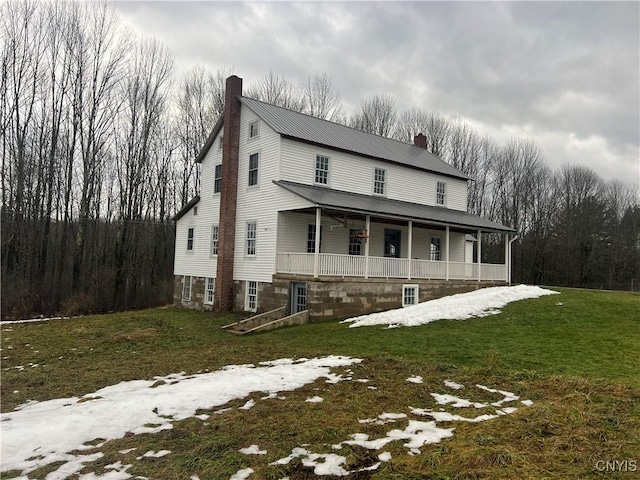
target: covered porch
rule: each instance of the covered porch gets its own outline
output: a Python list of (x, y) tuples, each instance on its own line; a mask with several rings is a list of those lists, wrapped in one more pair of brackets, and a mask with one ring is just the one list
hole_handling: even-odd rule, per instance
[[(439, 207), (434, 207), (298, 184), (281, 185), (313, 202), (315, 206), (278, 213), (278, 236), (275, 273), (314, 277), (332, 277), (391, 278), (402, 279), (510, 282), (510, 234), (512, 229), (467, 213)], [(482, 233), (496, 233), (504, 235), (504, 254), (502, 263), (482, 263)]]

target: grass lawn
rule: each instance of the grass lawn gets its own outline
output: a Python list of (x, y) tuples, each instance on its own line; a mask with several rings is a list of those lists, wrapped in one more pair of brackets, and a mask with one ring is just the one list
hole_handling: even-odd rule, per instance
[[(350, 478), (400, 479), (549, 478), (632, 478), (640, 472), (640, 295), (628, 293), (557, 289), (562, 294), (511, 303), (498, 315), (464, 321), (439, 321), (418, 327), (389, 329), (382, 327), (351, 328), (335, 321), (286, 328), (244, 337), (231, 336), (218, 327), (234, 320), (235, 316), (165, 308), (37, 323), (2, 325), (2, 412), (8, 412), (25, 401), (80, 396), (122, 381), (151, 378), (181, 372), (189, 374), (216, 370), (225, 365), (253, 363), (287, 357), (342, 355), (362, 358), (364, 362), (350, 367), (354, 378), (369, 379), (368, 383), (348, 381), (328, 385), (323, 379), (286, 395), (286, 401), (261, 400), (262, 392), (251, 395), (257, 405), (248, 411), (233, 409), (204, 421), (192, 418), (174, 423), (173, 429), (151, 435), (129, 435), (102, 446), (103, 458), (88, 465), (88, 471), (104, 474), (103, 466), (119, 461), (133, 464), (128, 473), (156, 479), (191, 478), (228, 479), (241, 468), (251, 467), (255, 472), (249, 479), (318, 478), (298, 460), (279, 466), (267, 465), (304, 444), (312, 452), (332, 453), (331, 446), (359, 432), (378, 438), (393, 428), (404, 428), (408, 420), (382, 425), (358, 423), (358, 419), (375, 417), (385, 412), (409, 413), (409, 406), (438, 409), (430, 393), (443, 391), (443, 381), (449, 379), (469, 387), (459, 395), (469, 397), (475, 383), (510, 391), (535, 403), (510, 415), (479, 423), (455, 423), (455, 436), (423, 447), (420, 455), (408, 455), (401, 441), (386, 445), (393, 458), (374, 471), (359, 472)], [(337, 452), (347, 457), (350, 468), (371, 466), (380, 452), (350, 445)], [(626, 461), (626, 471), (599, 471), (596, 465), (614, 461)], [(166, 457), (134, 460), (147, 450), (171, 450)], [(255, 443), (268, 455), (244, 455), (237, 450)], [(494, 393), (473, 391), (474, 401), (496, 401)], [(33, 472), (28, 478), (44, 478), (56, 465)], [(306, 397), (322, 395), (323, 403), (306, 403)], [(425, 379), (420, 385), (405, 381), (416, 374)], [(238, 408), (248, 398), (227, 405)], [(12, 478), (17, 472), (4, 472), (2, 478)], [(460, 415), (473, 416), (473, 412), (460, 409)], [(117, 452), (131, 448), (138, 449), (125, 455)]]

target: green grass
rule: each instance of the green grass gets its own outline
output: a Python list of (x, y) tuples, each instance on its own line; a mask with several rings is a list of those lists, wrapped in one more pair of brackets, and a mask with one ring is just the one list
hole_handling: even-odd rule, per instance
[[(253, 395), (258, 404), (249, 411), (233, 410), (204, 422), (192, 418), (175, 424), (174, 429), (154, 435), (129, 436), (105, 444), (103, 460), (89, 464), (88, 471), (102, 472), (102, 466), (118, 461), (135, 464), (129, 473), (160, 479), (176, 478), (227, 479), (240, 468), (253, 467), (253, 478), (316, 478), (298, 460), (276, 468), (266, 464), (289, 454), (292, 448), (309, 443), (313, 452), (331, 452), (330, 445), (348, 439), (352, 433), (367, 432), (374, 438), (402, 425), (365, 426), (356, 421), (385, 412), (408, 412), (408, 406), (435, 407), (429, 393), (442, 390), (442, 380), (451, 379), (467, 385), (481, 383), (515, 392), (534, 401), (534, 405), (509, 416), (477, 424), (456, 424), (455, 437), (424, 448), (421, 456), (408, 456), (400, 441), (388, 445), (394, 459), (376, 471), (357, 478), (386, 479), (441, 478), (631, 478), (632, 473), (616, 472), (599, 473), (594, 467), (597, 460), (636, 460), (640, 465), (640, 298), (637, 294), (561, 289), (560, 294), (510, 304), (498, 315), (466, 321), (440, 321), (419, 327), (390, 329), (379, 327), (350, 328), (336, 321), (286, 328), (244, 337), (235, 337), (218, 328), (238, 317), (165, 308), (2, 327), (2, 412), (10, 411), (24, 401), (79, 396), (125, 380), (142, 379), (183, 371), (190, 373), (212, 371), (229, 364), (251, 363), (285, 357), (311, 357), (331, 354), (361, 357), (365, 362), (352, 368), (358, 378), (368, 378), (379, 390), (370, 390), (357, 381), (328, 385), (320, 380), (288, 395), (285, 402), (260, 401), (260, 393)], [(377, 453), (349, 446), (338, 453), (347, 456), (351, 466), (370, 466)], [(170, 449), (173, 453), (163, 458), (135, 461), (135, 456), (150, 450)], [(244, 456), (237, 450), (254, 442), (269, 452), (267, 456)], [(422, 375), (426, 382), (418, 386), (404, 381), (410, 375)], [(308, 404), (303, 401), (314, 394), (326, 398), (322, 404)], [(32, 478), (43, 478), (52, 466), (38, 470)], [(135, 447), (136, 451), (122, 456), (118, 450)], [(231, 404), (240, 406), (246, 399)]]

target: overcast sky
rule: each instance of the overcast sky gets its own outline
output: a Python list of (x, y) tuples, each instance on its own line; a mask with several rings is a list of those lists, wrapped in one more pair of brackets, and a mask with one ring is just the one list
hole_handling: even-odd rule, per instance
[(348, 113), (357, 107), (362, 99), (380, 92), (393, 95), (398, 111), (416, 106), (445, 115), (456, 115), (468, 122), (481, 134), (489, 135), (502, 143), (512, 137), (533, 139), (543, 148), (546, 161), (553, 169), (567, 163), (586, 164), (604, 178), (640, 184), (640, 2), (306, 2), (167, 2), (120, 2), (115, 5), (123, 20), (142, 36), (154, 36), (171, 49), (179, 72), (200, 65), (213, 72), (225, 67), (244, 79), (245, 88), (271, 70), (297, 84), (312, 74), (325, 72), (332, 78)]

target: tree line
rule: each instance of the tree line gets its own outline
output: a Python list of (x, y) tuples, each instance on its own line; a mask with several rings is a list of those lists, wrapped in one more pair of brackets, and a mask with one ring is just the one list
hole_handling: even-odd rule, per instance
[[(27, 0), (0, 4), (0, 122), (2, 161), (1, 217), (2, 317), (22, 317), (35, 313), (85, 313), (151, 306), (170, 302), (173, 286), (174, 215), (199, 191), (199, 166), (194, 161), (224, 107), (224, 80), (232, 71), (225, 68), (212, 73), (199, 66), (178, 75), (171, 53), (158, 41), (138, 37), (124, 27), (112, 7), (107, 3), (41, 2)], [(481, 137), (465, 123), (418, 107), (397, 113), (392, 96), (383, 93), (364, 100), (351, 115), (345, 112), (338, 92), (328, 74), (314, 74), (298, 85), (271, 71), (247, 87), (244, 95), (409, 143), (417, 133), (425, 133), (429, 150), (475, 179), (469, 189), (469, 211), (517, 228), (521, 238), (514, 246), (514, 277), (515, 281), (575, 286), (626, 288), (640, 277), (640, 209), (636, 187), (614, 181), (606, 182), (587, 167), (568, 166), (554, 172), (545, 164), (542, 150), (532, 140), (514, 139), (501, 146), (489, 137)], [(500, 239), (487, 236), (484, 252), (487, 261), (500, 254)]]

